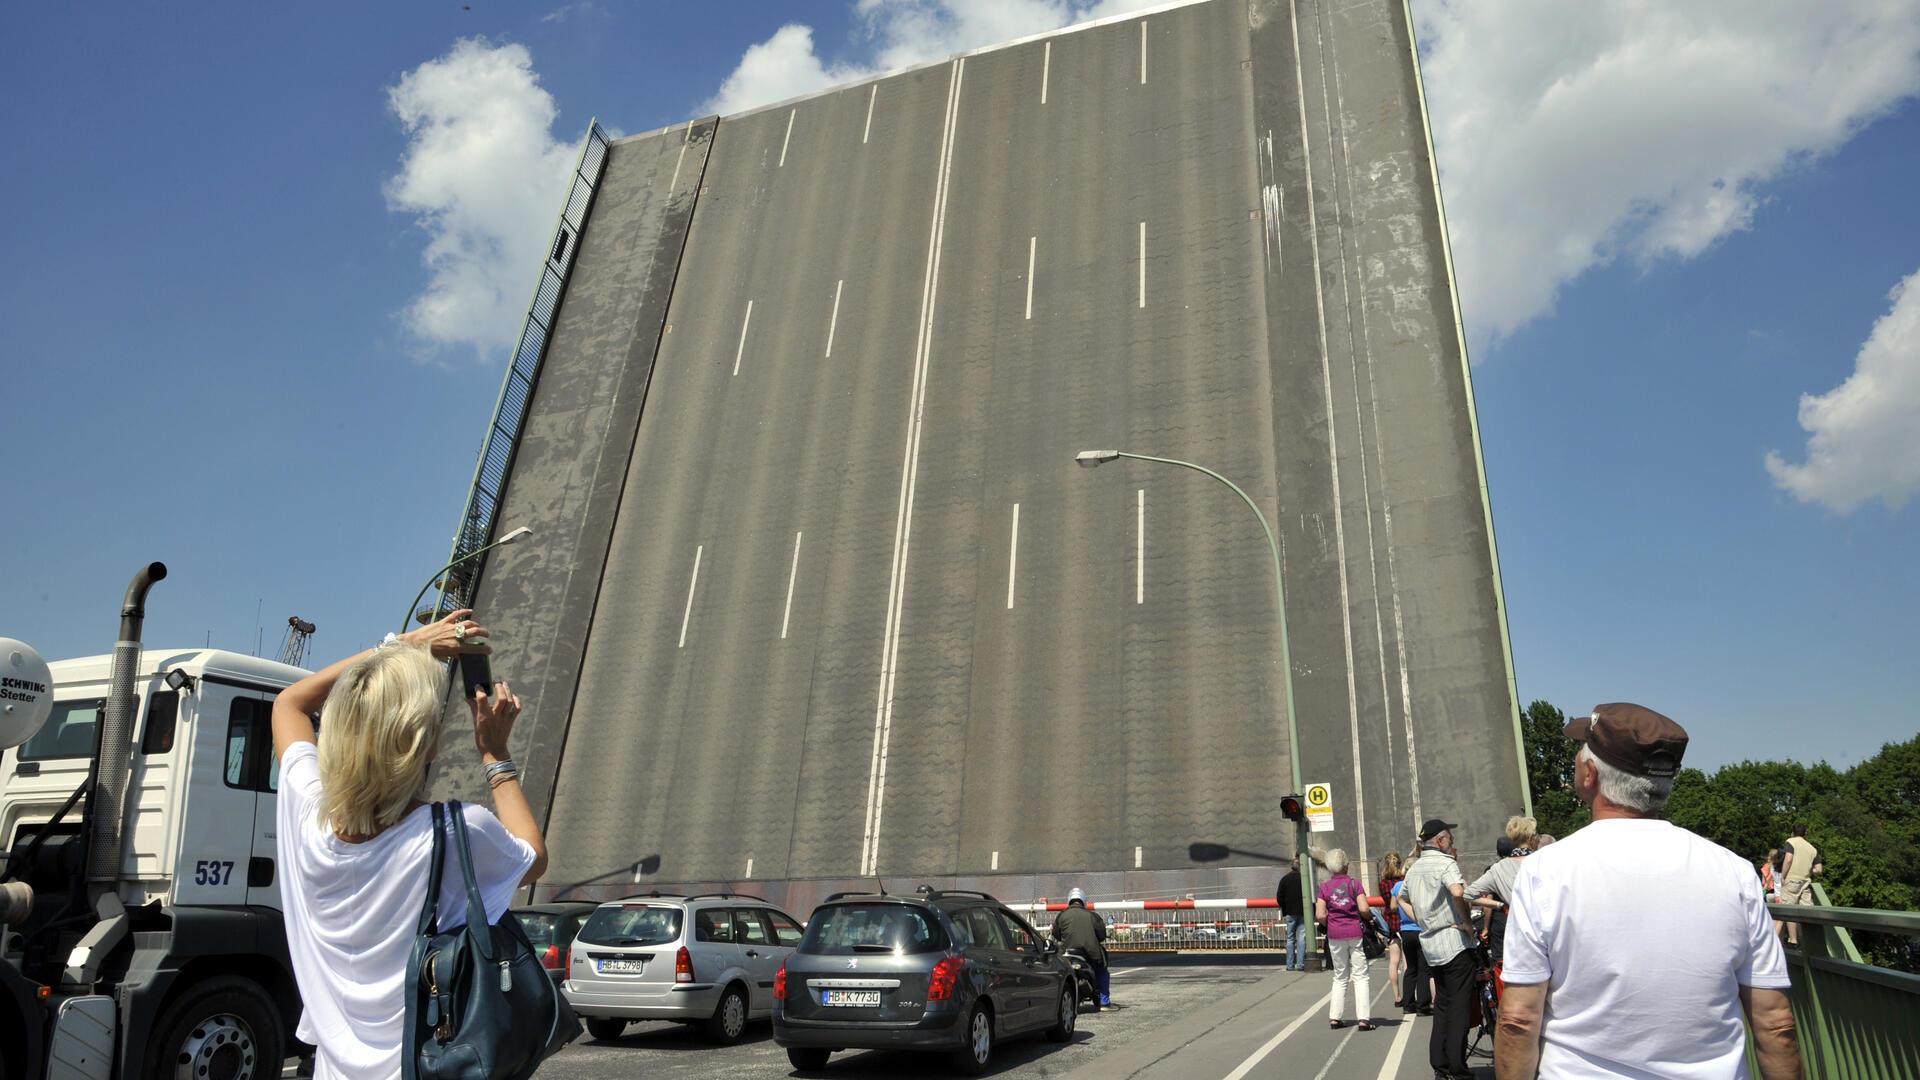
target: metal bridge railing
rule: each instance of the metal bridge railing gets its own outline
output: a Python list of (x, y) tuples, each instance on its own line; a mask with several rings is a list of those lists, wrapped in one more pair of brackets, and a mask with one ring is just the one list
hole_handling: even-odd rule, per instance
[[(1806, 1078), (1869, 1080), (1920, 1077), (1920, 976), (1865, 963), (1853, 940), (1853, 931), (1868, 931), (1912, 937), (1920, 935), (1920, 913), (1829, 907), (1823, 887), (1814, 884), (1815, 905), (1770, 905), (1775, 919), (1800, 923), (1800, 947), (1786, 950), (1792, 986), (1789, 990)], [(1749, 1043), (1749, 1059), (1755, 1075), (1759, 1075)]]
[[(487, 545), (495, 526), (500, 500), (533, 389), (552, 331), (553, 325), (608, 156), (608, 138), (595, 119), (588, 125), (568, 194), (546, 252), (546, 257), (525, 316), (519, 340), (505, 377), (477, 464), (468, 500), (453, 541), (452, 561)], [(443, 579), (435, 610), (444, 611), (469, 606), (487, 555), (463, 562)]]

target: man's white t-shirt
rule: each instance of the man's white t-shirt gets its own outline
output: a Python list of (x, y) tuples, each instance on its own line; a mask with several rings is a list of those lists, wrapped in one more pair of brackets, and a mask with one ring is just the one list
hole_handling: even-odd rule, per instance
[[(369, 841), (349, 844), (316, 818), (321, 789), (315, 744), (298, 741), (283, 754), (277, 812), (281, 893), (288, 944), (304, 1008), (296, 1035), (317, 1047), (315, 1079), (387, 1080), (400, 1074), (404, 1013), (403, 983), (425, 897), (432, 825), (432, 808), (423, 805)], [(530, 845), (510, 834), (488, 808), (464, 805), (472, 861), (490, 924), (502, 917), (535, 854)], [(467, 899), (449, 824), (439, 920), (442, 930), (464, 925)]]
[(1789, 972), (1751, 864), (1728, 850), (1664, 820), (1606, 818), (1525, 858), (1514, 887), (1504, 945), (1504, 981), (1509, 984), (1547, 984), (1539, 1075), (1546, 1078), (1744, 1078), (1748, 1075), (1740, 987), (1787, 989)]

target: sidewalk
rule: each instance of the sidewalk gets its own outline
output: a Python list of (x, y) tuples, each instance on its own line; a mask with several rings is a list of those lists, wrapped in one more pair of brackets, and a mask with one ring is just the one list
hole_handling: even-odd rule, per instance
[[(1318, 1080), (1356, 1078), (1367, 1080), (1426, 1080), (1433, 1075), (1427, 1059), (1431, 1017), (1401, 1017), (1384, 976), (1384, 962), (1372, 964), (1375, 1031), (1361, 1032), (1351, 1024), (1339, 1031), (1327, 1028), (1327, 1010), (1332, 974), (1279, 971), (1222, 999), (1210, 1008), (1169, 1023), (1065, 1076), (1069, 1080)], [(1491, 1080), (1492, 1067), (1480, 1058), (1474, 1074)], [(1141, 971), (1134, 978), (1151, 978), (1151, 971)]]

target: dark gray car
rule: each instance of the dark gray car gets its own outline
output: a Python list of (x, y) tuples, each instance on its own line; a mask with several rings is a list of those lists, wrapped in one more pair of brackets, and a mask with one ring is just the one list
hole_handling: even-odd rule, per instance
[(845, 1049), (898, 1049), (947, 1052), (960, 1073), (984, 1072), (998, 1040), (1041, 1031), (1057, 1042), (1070, 1041), (1079, 1012), (1068, 962), (1024, 920), (987, 893), (922, 890), (914, 895), (836, 894), (814, 911), (801, 942), (776, 975), (773, 1020), (775, 1042), (787, 1048), (791, 1063), (800, 1070), (821, 1069), (833, 1052)]

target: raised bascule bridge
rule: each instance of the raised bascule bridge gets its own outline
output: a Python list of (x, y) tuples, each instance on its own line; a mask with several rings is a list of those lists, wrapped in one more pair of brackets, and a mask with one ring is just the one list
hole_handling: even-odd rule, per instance
[[(1289, 692), (1303, 778), (1332, 788), (1335, 828), (1314, 838), (1368, 870), (1433, 815), (1459, 822), (1466, 849), (1488, 859), (1502, 822), (1527, 802), (1496, 552), (1455, 290), (1409, 18), (1401, 1), (1199, 0), (1035, 36), (753, 110), (615, 140), (592, 128), (483, 455), (455, 553), (522, 525), (535, 535), (471, 563), (448, 584), (497, 633), (497, 669), (526, 700), (514, 748), (553, 854), (534, 898), (608, 898), (655, 888), (749, 890), (803, 911), (840, 887), (969, 887), (1028, 902), (1081, 886), (1100, 899), (1269, 898), (1294, 837), (1277, 804), (1290, 787)], [(1088, 448), (1196, 462), (1238, 484), (1273, 529), (1285, 586), (1284, 639), (1268, 542), (1247, 503), (1209, 476), (1147, 460), (1074, 467)], [(436, 781), (441, 794), (479, 795), (475, 770), (454, 766)], [(1195, 862), (1195, 843), (1227, 849), (1225, 861)]]

